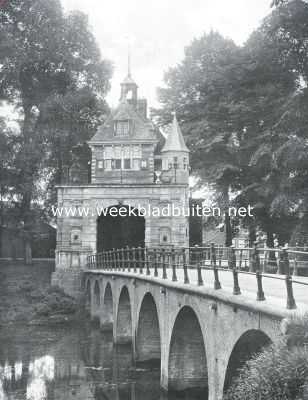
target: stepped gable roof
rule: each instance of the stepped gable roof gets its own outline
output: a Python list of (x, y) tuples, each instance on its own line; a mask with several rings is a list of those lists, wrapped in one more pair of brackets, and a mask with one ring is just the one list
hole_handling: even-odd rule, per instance
[[(128, 143), (132, 141), (154, 143), (159, 140), (156, 130), (153, 124), (150, 120), (145, 118), (137, 112), (135, 108), (127, 100), (123, 100), (111, 115), (107, 119), (103, 125), (98, 128), (97, 132), (89, 142), (89, 144), (100, 143), (115, 143), (120, 141), (122, 143), (126, 142)], [(114, 121), (128, 120), (132, 121), (133, 126), (132, 129), (132, 134), (126, 136), (118, 137), (114, 135)]]
[(186, 152), (190, 152), (185, 143), (184, 138), (177, 120), (176, 114), (174, 112), (174, 116), (171, 128), (170, 130), (164, 146), (161, 151), (162, 152), (173, 151)]

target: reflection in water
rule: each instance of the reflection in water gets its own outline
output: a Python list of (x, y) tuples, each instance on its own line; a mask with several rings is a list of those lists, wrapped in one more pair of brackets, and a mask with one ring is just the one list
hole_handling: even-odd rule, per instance
[(55, 361), (53, 357), (49, 356), (46, 356), (41, 358), (37, 359), (30, 363), (29, 368), (29, 374), (26, 395), (27, 400), (36, 400), (47, 399), (47, 383), (54, 380), (55, 372)]
[(205, 400), (204, 394), (185, 393), (167, 396), (161, 392), (159, 387), (160, 375), (159, 367), (152, 365), (134, 367), (131, 345), (113, 346), (111, 334), (102, 333), (97, 329), (86, 327), (57, 328), (53, 327), (37, 327), (29, 328), (16, 326), (1, 331), (0, 336), (0, 400), (177, 400), (181, 399), (190, 400)]

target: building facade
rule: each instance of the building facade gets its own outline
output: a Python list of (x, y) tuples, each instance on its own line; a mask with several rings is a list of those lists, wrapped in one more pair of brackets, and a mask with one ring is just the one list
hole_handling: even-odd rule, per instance
[[(129, 73), (121, 85), (121, 95), (118, 107), (113, 111), (88, 144), (92, 152), (91, 169), (91, 184), (78, 184), (78, 171), (73, 173), (67, 184), (57, 187), (58, 210), (62, 210), (62, 216), (58, 215), (58, 224), (56, 258), (56, 269), (53, 275), (53, 284), (57, 284), (73, 294), (79, 286), (80, 273), (85, 266), (87, 256), (101, 251), (115, 248), (153, 246), (189, 246), (189, 218), (184, 212), (174, 217), (173, 209), (189, 210), (189, 151), (185, 144), (182, 133), (175, 114), (169, 133), (166, 137), (159, 131), (147, 117), (147, 100), (138, 98), (138, 87)], [(127, 209), (127, 214), (119, 210)]]

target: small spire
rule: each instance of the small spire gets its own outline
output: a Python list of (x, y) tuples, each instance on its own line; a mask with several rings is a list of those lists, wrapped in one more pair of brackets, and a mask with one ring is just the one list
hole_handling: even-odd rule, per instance
[(176, 151), (189, 152), (189, 150), (186, 145), (179, 125), (177, 120), (176, 111), (172, 112), (173, 116), (173, 120), (171, 129), (169, 133), (164, 146), (162, 150), (162, 152), (172, 151)]

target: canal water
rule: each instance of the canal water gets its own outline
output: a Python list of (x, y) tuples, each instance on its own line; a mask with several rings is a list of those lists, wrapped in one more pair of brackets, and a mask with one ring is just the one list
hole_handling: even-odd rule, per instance
[(0, 331), (0, 400), (68, 400), (72, 399), (81, 400), (176, 400), (180, 399), (193, 400), (204, 400), (205, 396), (200, 393), (175, 393), (167, 395), (161, 392), (159, 384), (160, 374), (159, 367), (154, 365), (143, 365), (139, 367), (134, 365), (131, 346), (123, 345), (114, 348), (111, 335), (103, 333), (85, 323), (82, 327), (73, 326), (64, 328), (43, 326), (35, 327), (11, 326)]
[(97, 327), (93, 327), (88, 321), (80, 321), (80, 323), (68, 326), (58, 325), (45, 325), (29, 326), (21, 324), (12, 324), (0, 327), (0, 400), (138, 400), (206, 400), (205, 393), (188, 391), (184, 393), (165, 394), (160, 389), (160, 368), (156, 365), (148, 365), (136, 366), (133, 361), (131, 345), (114, 346), (111, 334), (102, 333)]

